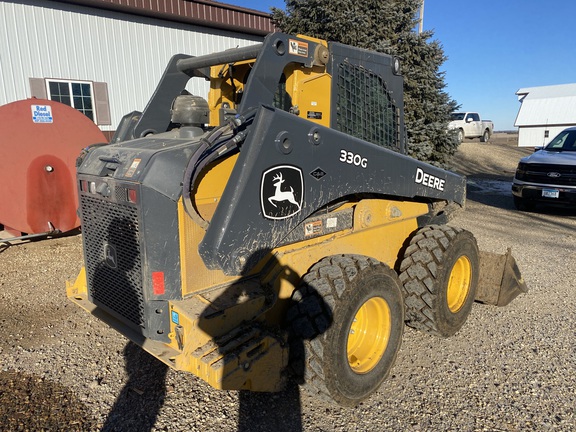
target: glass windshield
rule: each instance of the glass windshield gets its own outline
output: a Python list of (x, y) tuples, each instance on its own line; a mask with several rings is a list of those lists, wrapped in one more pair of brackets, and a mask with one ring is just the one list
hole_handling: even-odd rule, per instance
[(453, 113), (449, 116), (451, 116), (451, 120), (463, 120), (465, 115), (465, 113)]
[(565, 130), (555, 137), (545, 148), (546, 150), (551, 151), (576, 151), (576, 130)]

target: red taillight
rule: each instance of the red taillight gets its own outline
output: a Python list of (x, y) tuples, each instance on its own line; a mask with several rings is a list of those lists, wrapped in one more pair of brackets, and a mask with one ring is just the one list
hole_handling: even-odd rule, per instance
[(152, 272), (152, 279), (153, 291), (154, 295), (162, 295), (165, 293), (164, 274), (163, 272)]
[(128, 202), (132, 203), (137, 204), (137, 191), (134, 189), (128, 189)]
[(81, 180), (80, 183), (80, 191), (95, 194), (96, 192), (96, 183), (94, 182), (89, 182), (86, 180)]

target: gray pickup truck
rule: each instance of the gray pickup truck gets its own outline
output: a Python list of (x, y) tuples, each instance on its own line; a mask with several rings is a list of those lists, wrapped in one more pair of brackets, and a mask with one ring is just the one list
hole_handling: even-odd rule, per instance
[(518, 210), (532, 210), (537, 203), (549, 204), (556, 203), (561, 204), (576, 205), (576, 126), (564, 130), (553, 139), (549, 144), (542, 148), (537, 148), (533, 154), (523, 158), (519, 162), (513, 182), (512, 189), (514, 204)]

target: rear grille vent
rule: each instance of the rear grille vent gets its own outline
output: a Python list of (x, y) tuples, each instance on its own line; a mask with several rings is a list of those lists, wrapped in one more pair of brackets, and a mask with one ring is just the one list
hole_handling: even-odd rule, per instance
[(95, 304), (102, 306), (118, 314), (138, 326), (144, 327), (144, 301), (142, 285), (142, 267), (139, 243), (139, 228), (137, 212), (136, 208), (82, 195), (81, 202), (83, 239), (85, 243), (86, 265), (89, 293)]
[(116, 201), (119, 202), (126, 202), (127, 200), (128, 189), (123, 187), (116, 187), (115, 190)]
[(337, 128), (341, 131), (367, 141), (400, 152), (399, 141), (399, 132), (397, 108), (394, 104), (389, 92), (383, 79), (365, 68), (345, 62), (339, 65), (338, 72)]

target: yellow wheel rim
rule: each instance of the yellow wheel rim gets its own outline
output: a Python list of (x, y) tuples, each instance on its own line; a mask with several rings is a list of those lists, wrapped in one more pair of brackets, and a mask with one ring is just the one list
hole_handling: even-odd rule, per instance
[(453, 313), (457, 313), (463, 306), (468, 296), (470, 290), (471, 282), (472, 267), (469, 259), (465, 256), (461, 256), (456, 262), (453, 267), (449, 278), (447, 290), (447, 301), (449, 310)]
[(391, 331), (391, 316), (390, 309), (387, 302), (382, 297), (374, 297), (365, 302), (360, 308), (356, 314), (349, 330), (347, 345), (347, 355), (349, 364), (351, 368), (355, 373), (362, 374), (369, 372), (376, 366), (386, 351)]

